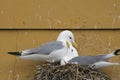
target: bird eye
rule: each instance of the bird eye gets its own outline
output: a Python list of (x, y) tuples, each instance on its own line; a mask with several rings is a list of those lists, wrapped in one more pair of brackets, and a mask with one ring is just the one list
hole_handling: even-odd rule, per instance
[(73, 49), (70, 50), (73, 52)]
[(69, 37), (69, 39), (72, 39), (72, 37)]

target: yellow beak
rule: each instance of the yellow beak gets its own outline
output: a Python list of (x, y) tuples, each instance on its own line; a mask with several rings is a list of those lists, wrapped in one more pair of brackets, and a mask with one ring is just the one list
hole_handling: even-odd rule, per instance
[(78, 45), (74, 42), (72, 42), (73, 47), (78, 48)]
[(70, 48), (70, 45), (68, 41), (66, 41), (67, 47)]

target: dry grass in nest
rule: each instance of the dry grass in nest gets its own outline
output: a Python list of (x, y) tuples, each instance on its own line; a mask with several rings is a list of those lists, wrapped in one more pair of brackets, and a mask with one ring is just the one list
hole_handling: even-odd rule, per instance
[(70, 64), (63, 66), (51, 64), (44, 64), (42, 65), (37, 67), (37, 69), (35, 75), (35, 79), (33, 80), (110, 80), (112, 79), (108, 78), (106, 74), (100, 70), (96, 69), (93, 69), (89, 68), (89, 66), (82, 65)]

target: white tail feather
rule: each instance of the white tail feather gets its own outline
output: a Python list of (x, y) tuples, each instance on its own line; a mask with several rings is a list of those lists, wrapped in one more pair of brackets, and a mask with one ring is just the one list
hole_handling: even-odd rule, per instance
[(119, 63), (114, 63), (110, 62), (100, 61), (101, 62), (97, 62), (91, 65), (91, 67), (95, 68), (99, 68), (111, 66), (115, 66), (120, 65)]

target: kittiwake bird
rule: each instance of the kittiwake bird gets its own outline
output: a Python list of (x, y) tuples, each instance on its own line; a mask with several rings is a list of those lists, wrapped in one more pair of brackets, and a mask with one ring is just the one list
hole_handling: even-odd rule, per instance
[(61, 65), (70, 64), (77, 64), (84, 65), (88, 65), (93, 68), (97, 68), (95, 69), (100, 68), (110, 66), (120, 65), (119, 63), (113, 62), (109, 62), (109, 59), (115, 56), (116, 56), (120, 55), (120, 49), (118, 49), (109, 54), (101, 54), (94, 56), (78, 56), (78, 54), (77, 50), (73, 47), (71, 46), (68, 52), (70, 54), (68, 54), (62, 58), (61, 63)]
[(78, 56), (73, 58), (68, 61), (65, 62), (67, 62), (71, 64), (71, 63), (74, 64), (86, 65), (90, 65), (89, 66), (96, 69), (99, 68), (110, 66), (120, 65), (119, 63), (113, 62), (109, 62), (109, 59), (115, 56), (116, 56), (120, 55), (120, 49), (118, 49), (112, 52), (113, 53), (105, 54), (101, 54), (94, 56)]
[(73, 47), (71, 43), (70, 44), (70, 49), (68, 50), (68, 54), (65, 54), (67, 55), (63, 57), (60, 62), (61, 65), (66, 65), (70, 59), (71, 60), (73, 58), (78, 56), (78, 54), (77, 50)]
[(58, 37), (56, 41), (48, 42), (38, 47), (30, 49), (22, 50), (24, 51), (14, 52), (8, 52), (8, 54), (10, 54), (15, 55), (20, 57), (20, 59), (32, 60), (36, 60), (48, 62), (53, 62), (60, 61), (67, 53), (70, 47), (70, 43), (74, 46), (76, 47), (77, 44), (75, 43), (74, 36), (72, 32), (68, 30), (65, 30), (61, 32)]

